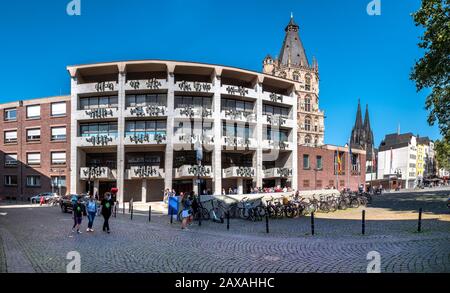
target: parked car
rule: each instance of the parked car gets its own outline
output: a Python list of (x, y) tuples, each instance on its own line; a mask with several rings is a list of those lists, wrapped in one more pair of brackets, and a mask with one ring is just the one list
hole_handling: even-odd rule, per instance
[(41, 193), (30, 198), (30, 199), (33, 204), (40, 203), (41, 198), (44, 197), (45, 203), (46, 203), (52, 198), (56, 196), (56, 194), (49, 192), (44, 192), (46, 193)]
[(60, 203), (61, 211), (64, 213), (72, 212), (73, 210), (73, 204), (72, 199), (74, 196), (77, 197), (81, 197), (81, 202), (83, 213), (83, 215), (86, 215), (86, 206), (88, 199), (89, 198), (85, 195), (81, 195), (72, 194), (68, 195), (67, 195), (61, 198)]
[(447, 201), (447, 206), (450, 210), (450, 196)]

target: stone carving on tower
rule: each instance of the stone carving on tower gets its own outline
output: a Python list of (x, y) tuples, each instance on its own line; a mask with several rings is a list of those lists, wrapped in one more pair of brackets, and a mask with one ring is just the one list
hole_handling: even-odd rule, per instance
[(295, 81), (295, 90), (297, 98), (298, 120), (298, 144), (305, 145), (319, 146), (324, 144), (324, 135), (325, 131), (324, 120), (324, 112), (319, 109), (319, 71), (318, 64), (314, 58), (311, 65), (309, 63), (301, 40), (299, 34), (299, 27), (295, 22), (291, 14), (291, 19), (285, 30), (285, 38), (278, 58), (273, 58), (269, 55), (263, 60), (263, 73)]

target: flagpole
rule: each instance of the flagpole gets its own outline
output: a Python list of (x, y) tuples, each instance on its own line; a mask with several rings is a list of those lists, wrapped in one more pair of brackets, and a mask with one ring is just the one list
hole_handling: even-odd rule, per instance
[(350, 140), (349, 138), (348, 145), (349, 149), (348, 150), (348, 166), (347, 170), (348, 168), (347, 181), (347, 188), (350, 188), (350, 161), (351, 151)]

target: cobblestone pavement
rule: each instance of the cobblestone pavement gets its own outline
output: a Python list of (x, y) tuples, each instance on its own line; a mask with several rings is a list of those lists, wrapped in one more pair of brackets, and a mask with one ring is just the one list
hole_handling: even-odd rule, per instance
[[(317, 214), (315, 236), (310, 236), (310, 221), (308, 217), (270, 221), (270, 234), (266, 233), (265, 222), (250, 222), (231, 219), (229, 232), (224, 224), (203, 222), (201, 227), (194, 223), (187, 232), (180, 230), (179, 223), (170, 224), (168, 216), (154, 215), (150, 224), (146, 214), (135, 214), (132, 222), (129, 215), (119, 215), (111, 220), (112, 233), (108, 235), (101, 231), (102, 219), (97, 217), (94, 227), (97, 232), (78, 235), (71, 234), (72, 220), (70, 214), (62, 214), (58, 208), (0, 205), (0, 218), (0, 234), (5, 253), (0, 252), (0, 271), (4, 271), (2, 263), (6, 260), (8, 271), (65, 272), (67, 252), (80, 251), (82, 272), (280, 272), (365, 272), (368, 264), (367, 253), (374, 250), (381, 254), (381, 272), (450, 272), (450, 218), (445, 202), (450, 190), (416, 192), (389, 194), (376, 198), (371, 207), (365, 208), (367, 214), (366, 235), (361, 235), (361, 208), (328, 214)], [(424, 208), (423, 233), (417, 233), (417, 210), (420, 206)], [(86, 218), (82, 226), (86, 228)]]

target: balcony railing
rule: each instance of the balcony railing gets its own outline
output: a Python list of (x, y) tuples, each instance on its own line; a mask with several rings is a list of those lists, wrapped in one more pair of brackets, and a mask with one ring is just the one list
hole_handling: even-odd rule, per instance
[(153, 79), (141, 80), (128, 80), (125, 85), (125, 90), (155, 90), (166, 89), (168, 88), (168, 84), (166, 79), (161, 79), (151, 78)]
[(103, 82), (92, 83), (78, 84), (77, 87), (77, 92), (78, 94), (91, 93), (98, 93), (113, 92), (118, 90), (118, 83), (115, 81), (107, 81)]
[(264, 170), (264, 178), (287, 178), (292, 177), (293, 173), (293, 172), (292, 168), (272, 168)]
[(83, 180), (92, 180), (99, 179), (112, 180), (116, 178), (115, 174), (113, 173), (116, 173), (116, 170), (113, 170), (107, 167), (82, 167), (80, 170), (80, 179)]
[(128, 117), (163, 117), (167, 116), (167, 108), (166, 106), (154, 105), (150, 105), (146, 106), (128, 107), (125, 111), (125, 116)]
[(153, 134), (127, 134), (125, 137), (125, 141), (124, 143), (128, 145), (131, 144), (137, 144), (135, 145), (144, 144), (162, 144), (166, 143), (166, 138), (167, 140), (166, 134), (162, 133), (157, 133)]
[(76, 120), (94, 120), (98, 119), (117, 118), (118, 116), (118, 108), (95, 108), (97, 109), (82, 110), (78, 110), (76, 113)]
[(288, 117), (280, 115), (274, 115), (266, 114), (264, 115), (263, 116), (263, 123), (266, 124), (273, 126), (284, 127), (293, 128), (295, 124), (293, 119), (291, 119)]
[(207, 165), (203, 166), (195, 165), (184, 165), (175, 170), (175, 178), (187, 178), (185, 177), (196, 178), (198, 177), (203, 178), (212, 178), (213, 173), (212, 172), (212, 167)]
[(176, 144), (187, 144), (191, 145), (192, 144), (196, 144), (198, 141), (202, 144), (214, 145), (214, 135), (210, 134), (197, 135), (191, 134), (175, 134), (173, 143)]
[(228, 168), (223, 170), (223, 178), (252, 178), (256, 176), (256, 169), (252, 167), (230, 167)]
[(270, 149), (289, 150), (293, 150), (293, 143), (288, 141), (270, 140), (263, 140), (262, 147), (264, 149)]
[(263, 92), (262, 95), (262, 99), (265, 101), (269, 101), (275, 103), (286, 104), (293, 105), (295, 101), (295, 99), (294, 98), (290, 96), (282, 95), (270, 92)]
[(257, 120), (256, 114), (252, 112), (246, 111), (235, 110), (231, 109), (232, 110), (222, 110), (221, 113), (221, 118), (227, 120), (234, 120), (244, 122), (251, 122), (255, 123)]
[(226, 147), (251, 149), (253, 148), (257, 148), (257, 146), (256, 139), (252, 138), (237, 137), (231, 136), (223, 136), (222, 139), (222, 145)]
[(204, 92), (208, 93), (212, 92), (212, 83), (203, 82), (199, 82), (193, 81), (195, 82), (185, 81), (179, 81), (175, 83), (176, 88), (175, 91), (190, 92)]
[(77, 137), (77, 146), (93, 146), (97, 147), (100, 146), (108, 146), (117, 145), (117, 136), (105, 135), (94, 135), (92, 136), (87, 136)]
[(182, 108), (176, 108), (175, 111), (175, 117), (178, 118), (188, 118), (193, 119), (191, 118), (208, 119), (212, 119), (213, 117), (213, 113), (212, 109), (207, 108), (203, 107), (184, 107)]
[(240, 86), (226, 85), (222, 85), (221, 90), (221, 94), (231, 95), (232, 96), (256, 98), (255, 99), (257, 98), (256, 90), (248, 88)]
[(164, 178), (165, 174), (164, 169), (154, 166), (132, 166), (131, 168), (127, 170), (128, 175), (128, 179), (139, 179)]

